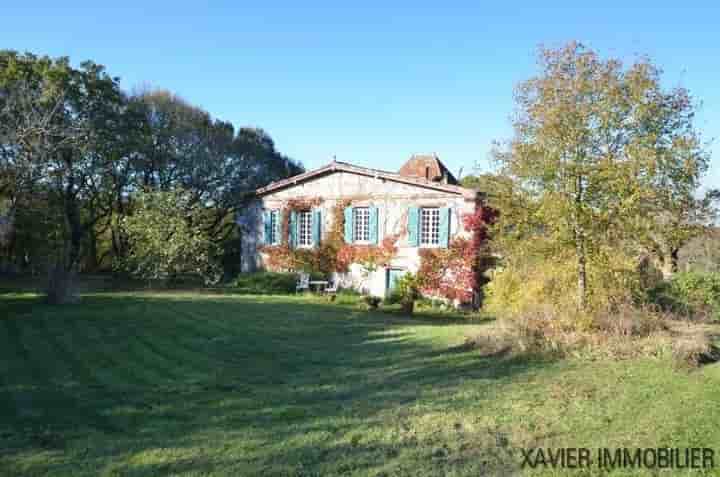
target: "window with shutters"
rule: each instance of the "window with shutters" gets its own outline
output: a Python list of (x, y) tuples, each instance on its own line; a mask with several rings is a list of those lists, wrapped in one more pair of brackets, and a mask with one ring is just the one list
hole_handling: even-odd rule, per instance
[(279, 241), (279, 210), (270, 210), (268, 217), (269, 222), (268, 231), (269, 234), (268, 239), (268, 244), (273, 245), (277, 245)]
[(305, 211), (301, 211), (297, 213), (298, 221), (298, 229), (297, 233), (298, 241), (298, 245), (302, 247), (310, 247), (313, 245), (312, 228), (312, 215), (311, 211), (307, 210)]
[(360, 207), (358, 208), (354, 208), (354, 224), (353, 235), (355, 243), (368, 243), (370, 240), (370, 211), (368, 207)]
[(439, 246), (440, 242), (440, 208), (422, 208), (421, 211), (420, 236), (420, 246), (431, 247)]

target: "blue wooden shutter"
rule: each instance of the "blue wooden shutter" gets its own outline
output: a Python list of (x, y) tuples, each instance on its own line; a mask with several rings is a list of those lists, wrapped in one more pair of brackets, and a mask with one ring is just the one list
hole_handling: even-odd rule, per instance
[(297, 212), (293, 210), (290, 214), (288, 244), (290, 248), (295, 248), (297, 244)]
[(347, 244), (353, 243), (353, 207), (346, 207), (344, 211), (344, 239)]
[(451, 213), (452, 208), (441, 208), (440, 211), (439, 234), (439, 246), (442, 247), (447, 248), (449, 244), (450, 229)]
[(370, 205), (369, 210), (369, 240), (370, 244), (376, 245), (378, 242), (378, 234), (379, 236), (378, 227), (378, 208)]
[(313, 210), (312, 221), (312, 230), (313, 246), (318, 247), (320, 243), (321, 239), (322, 225), (322, 218), (320, 209)]
[(420, 209), (416, 207), (410, 207), (408, 215), (408, 246), (415, 247), (419, 246), (419, 237), (420, 233), (419, 229), (420, 223)]
[(266, 245), (271, 245), (271, 211), (265, 210), (263, 213), (263, 229), (264, 231), (262, 243)]

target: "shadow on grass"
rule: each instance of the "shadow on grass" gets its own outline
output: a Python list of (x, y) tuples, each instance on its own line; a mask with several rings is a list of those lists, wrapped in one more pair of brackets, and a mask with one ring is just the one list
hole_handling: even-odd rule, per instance
[[(388, 412), (401, 408), (408, 414), (418, 404), (427, 412), (442, 412), (468, 404), (452, 396), (459, 386), (473, 380), (488, 389), (490, 399), (514, 376), (531, 372), (544, 363), (505, 356), (482, 356), (467, 349), (450, 352), (443, 328), (482, 324), (445, 314), (408, 317), (397, 313), (368, 312), (349, 306), (328, 304), (290, 297), (248, 297), (152, 293), (84, 296), (82, 304), (50, 307), (37, 298), (0, 297), (0, 331), (5, 337), (0, 357), (7, 365), (0, 382), (0, 448), (0, 458), (19, 465), (23, 456), (52, 447), (64, 447), (71, 457), (104, 461), (169, 446), (192, 449), (213, 439), (243, 438), (243, 452), (254, 456), (251, 464), (258, 468), (276, 461), (290, 466), (315, 454), (320, 461), (344, 452), (341, 441), (349, 426), (383, 426)], [(372, 467), (380, 456), (393, 457), (379, 446), (353, 450)], [(183, 471), (206, 471), (214, 461), (199, 459), (195, 468), (191, 460), (179, 460)], [(311, 433), (332, 436), (336, 444), (308, 444), (302, 440)], [(63, 463), (49, 460), (26, 473), (59, 470)], [(88, 435), (97, 436), (97, 444), (88, 444)], [(153, 464), (145, 469), (164, 469)]]

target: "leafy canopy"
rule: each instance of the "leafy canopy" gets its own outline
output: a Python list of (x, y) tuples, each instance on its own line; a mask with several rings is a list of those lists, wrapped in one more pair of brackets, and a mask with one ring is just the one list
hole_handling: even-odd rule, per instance
[(203, 229), (202, 225), (208, 220), (207, 211), (191, 198), (191, 193), (177, 189), (170, 191), (143, 192), (137, 195), (133, 214), (123, 218), (122, 227), (128, 241), (128, 254), (121, 262), (121, 267), (136, 277), (147, 279), (174, 279), (184, 274), (200, 275), (208, 283), (216, 283), (222, 276), (218, 260), (220, 248)]
[[(692, 212), (697, 211), (698, 203), (692, 199), (708, 166), (708, 156), (693, 125), (695, 107), (689, 92), (682, 88), (662, 89), (661, 71), (644, 57), (627, 68), (617, 59), (603, 59), (595, 52), (578, 43), (571, 43), (560, 49), (541, 49), (538, 60), (540, 73), (517, 87), (513, 138), (495, 151), (501, 175), (510, 179), (509, 197), (504, 200), (503, 217), (499, 225), (509, 232), (506, 242), (515, 237), (515, 254), (522, 256), (531, 248), (539, 248), (545, 257), (570, 255), (575, 262), (574, 273), (577, 285), (577, 304), (584, 309), (589, 302), (588, 267), (600, 267), (615, 253), (637, 254), (647, 251), (649, 238), (680, 232), (682, 227), (691, 227)], [(678, 220), (662, 220), (665, 215), (673, 213), (679, 202), (689, 213), (675, 214)]]

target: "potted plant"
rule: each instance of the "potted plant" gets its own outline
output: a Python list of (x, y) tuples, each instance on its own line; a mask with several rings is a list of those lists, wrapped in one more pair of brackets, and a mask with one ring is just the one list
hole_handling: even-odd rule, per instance
[(381, 298), (371, 295), (366, 295), (362, 297), (365, 304), (366, 304), (368, 309), (373, 310), (373, 309), (377, 309), (381, 302)]

